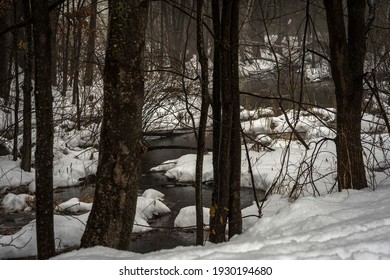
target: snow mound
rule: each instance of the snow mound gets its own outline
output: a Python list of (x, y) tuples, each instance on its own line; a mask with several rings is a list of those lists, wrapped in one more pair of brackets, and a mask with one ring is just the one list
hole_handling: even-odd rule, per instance
[[(179, 182), (195, 182), (196, 160), (196, 154), (186, 154), (175, 160), (169, 160), (151, 169), (153, 171), (161, 171), (165, 172), (164, 175), (170, 179), (173, 179)], [(256, 188), (266, 190), (266, 189), (270, 182), (265, 178), (269, 175), (268, 163), (265, 168), (260, 169), (256, 168), (253, 169), (253, 174)], [(246, 156), (245, 151), (242, 151), (241, 184), (242, 187), (251, 187), (252, 185), (251, 177), (249, 171), (249, 165)], [(203, 169), (203, 173), (202, 178), (203, 182), (213, 180), (212, 152), (204, 156)], [(250, 151), (251, 164), (253, 165), (260, 161), (262, 154), (252, 151)], [(274, 172), (276, 173), (276, 168)]]
[[(181, 209), (179, 213), (174, 222), (174, 227), (195, 227), (196, 225), (196, 210), (195, 206), (189, 206)], [(210, 208), (203, 207), (203, 224), (208, 226), (210, 217), (209, 212)]]
[(35, 197), (31, 195), (27, 194), (19, 194), (17, 195), (12, 193), (8, 193), (3, 199), (2, 204), (3, 207), (9, 209), (19, 211), (23, 210), (27, 210), (31, 209), (27, 202), (33, 202), (35, 199)]
[(55, 207), (55, 210), (66, 213), (76, 213), (80, 212), (89, 211), (92, 209), (92, 203), (88, 203), (82, 202), (78, 199), (80, 198), (74, 198), (62, 203)]
[(149, 199), (155, 199), (164, 200), (162, 199), (166, 196), (164, 194), (156, 190), (152, 189), (148, 189), (143, 192), (142, 197)]
[(0, 156), (0, 190), (4, 188), (11, 187), (17, 187), (23, 185), (28, 185), (35, 180), (34, 170), (31, 172), (27, 172), (23, 171), (20, 167), (20, 160), (13, 161), (11, 157), (7, 156)]

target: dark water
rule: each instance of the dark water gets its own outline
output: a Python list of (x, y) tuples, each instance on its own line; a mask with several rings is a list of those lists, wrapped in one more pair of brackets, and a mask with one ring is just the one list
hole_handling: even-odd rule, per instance
[[(165, 194), (164, 203), (171, 209), (171, 213), (160, 217), (156, 217), (148, 223), (157, 229), (148, 232), (132, 234), (132, 241), (128, 250), (139, 253), (144, 253), (181, 246), (195, 245), (195, 230), (180, 230), (173, 227), (175, 219), (182, 208), (188, 206), (195, 205), (195, 188), (190, 184), (179, 184), (166, 178), (162, 173), (150, 173), (149, 169), (167, 160), (174, 159), (189, 153), (195, 153), (195, 150), (189, 149), (161, 149), (151, 151), (146, 155), (142, 164), (142, 168), (143, 174), (141, 178), (139, 190), (140, 195), (146, 189), (152, 188)], [(54, 195), (56, 201), (64, 201), (74, 197), (82, 198), (89, 196), (93, 196), (94, 188), (92, 184), (86, 184), (85, 186), (77, 187), (56, 189)], [(165, 138), (160, 138), (148, 139), (149, 146), (160, 146), (179, 145), (191, 147), (196, 147), (196, 142), (192, 133)], [(249, 188), (242, 188), (241, 195), (241, 204), (242, 208), (252, 205), (253, 201), (253, 190)], [(203, 185), (203, 207), (210, 207), (212, 190), (209, 186)], [(211, 147), (211, 140), (208, 136), (207, 141), (208, 147)], [(263, 194), (261, 191), (258, 196), (261, 198)]]
[[(183, 246), (195, 245), (195, 230), (180, 230), (173, 228), (174, 222), (181, 208), (195, 204), (195, 188), (191, 185), (179, 185), (172, 181), (169, 181), (162, 173), (148, 173), (150, 168), (170, 159), (174, 159), (189, 153), (195, 153), (195, 150), (177, 149), (164, 149), (149, 152), (146, 156), (142, 168), (145, 173), (141, 179), (140, 190), (141, 192), (146, 189), (151, 188), (155, 189), (165, 194), (165, 198), (164, 203), (171, 209), (171, 213), (150, 222), (150, 226), (163, 228), (146, 233), (134, 234), (129, 249), (131, 251), (142, 253)], [(149, 145), (162, 145), (166, 146), (173, 145), (182, 145), (195, 147), (196, 142), (192, 134), (187, 134), (174, 137), (150, 140)], [(249, 188), (242, 188), (241, 193), (241, 204), (242, 208), (252, 205), (254, 200), (253, 195), (253, 190)], [(204, 184), (202, 194), (204, 207), (210, 207), (212, 190), (209, 186)], [(211, 148), (211, 138), (207, 137), (207, 146)], [(263, 193), (258, 195), (262, 197)]]

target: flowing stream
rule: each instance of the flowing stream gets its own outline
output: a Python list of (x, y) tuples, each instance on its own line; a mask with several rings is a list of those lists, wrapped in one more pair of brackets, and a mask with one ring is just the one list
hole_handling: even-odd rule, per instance
[[(145, 157), (142, 164), (142, 174), (139, 190), (140, 195), (146, 189), (152, 188), (165, 194), (164, 203), (171, 209), (171, 213), (156, 218), (148, 222), (154, 229), (148, 232), (132, 234), (132, 241), (129, 247), (129, 251), (140, 253), (144, 253), (181, 246), (195, 245), (195, 230), (185, 230), (173, 228), (175, 219), (181, 208), (188, 206), (195, 205), (195, 187), (191, 184), (179, 184), (174, 181), (169, 180), (161, 173), (153, 173), (149, 172), (150, 168), (159, 164), (167, 160), (178, 158), (182, 155), (190, 153), (197, 153), (192, 149), (160, 149), (150, 151)], [(22, 212), (5, 212), (0, 214), (0, 234), (10, 234), (16, 231), (36, 217), (33, 212), (28, 213)], [(81, 186), (55, 189), (54, 194), (55, 201), (65, 201), (76, 196), (81, 199), (87, 197), (92, 197), (94, 193), (94, 188), (93, 184), (88, 184)], [(170, 137), (159, 138), (155, 138), (148, 141), (151, 146), (170, 146), (168, 145), (195, 147), (196, 143), (192, 133), (188, 133)], [(252, 205), (253, 201), (253, 190), (250, 188), (242, 188), (241, 197), (241, 204), (242, 208)], [(203, 207), (209, 207), (211, 202), (211, 195), (212, 191), (209, 186), (203, 185)], [(211, 137), (207, 137), (207, 145), (211, 148)], [(263, 193), (259, 191), (259, 197), (261, 198)]]

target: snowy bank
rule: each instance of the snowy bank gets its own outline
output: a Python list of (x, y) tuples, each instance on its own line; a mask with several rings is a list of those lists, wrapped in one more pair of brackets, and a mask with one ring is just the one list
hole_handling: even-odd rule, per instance
[(240, 236), (236, 236), (230, 242), (221, 244), (206, 244), (206, 246), (181, 247), (142, 255), (100, 247), (78, 250), (60, 255), (55, 259), (390, 259), (390, 241), (388, 237), (390, 233), (390, 188), (386, 187), (373, 192), (367, 189), (359, 191), (346, 191), (316, 198), (310, 197), (300, 198), (292, 204), (285, 199), (276, 194), (270, 198), (264, 210), (264, 216)]
[[(12, 235), (4, 235), (0, 236), (0, 259), (11, 258), (18, 258), (36, 255), (36, 220), (33, 220), (19, 231)], [(61, 250), (71, 247), (79, 246), (81, 238), (85, 229), (85, 225), (88, 219), (89, 213), (78, 215), (54, 215), (54, 226), (56, 249)], [(143, 196), (138, 197), (135, 219), (134, 223), (133, 232), (143, 232), (151, 230), (147, 221), (155, 215), (162, 215), (170, 212), (170, 209), (161, 201), (164, 195), (157, 191), (150, 189), (144, 192)], [(73, 198), (55, 207), (58, 212), (71, 213), (75, 214), (79, 212), (90, 211), (92, 204), (80, 202), (78, 198)], [(22, 195), (16, 196), (11, 194), (4, 202), (2, 206), (10, 207), (14, 210), (23, 210), (26, 205), (23, 204), (28, 195)], [(15, 203), (15, 197), (20, 198)]]

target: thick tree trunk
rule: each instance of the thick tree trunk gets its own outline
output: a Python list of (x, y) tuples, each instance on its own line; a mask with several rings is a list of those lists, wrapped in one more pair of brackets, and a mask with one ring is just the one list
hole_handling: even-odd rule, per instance
[(52, 106), (53, 100), (51, 88), (51, 58), (48, 1), (44, 0), (38, 1), (34, 0), (32, 3), (33, 27), (34, 48), (35, 60), (35, 90), (36, 116), (36, 124), (37, 134), (35, 160), (36, 178), (36, 217), (37, 237), (38, 259), (46, 259), (52, 257), (55, 252), (54, 234), (53, 225), (53, 113)]
[(130, 241), (130, 235), (132, 231), (137, 201), (137, 192), (140, 175), (140, 166), (142, 158), (146, 150), (142, 143), (142, 113), (144, 90), (144, 81), (142, 68), (143, 62), (144, 39), (147, 19), (148, 1), (134, 0), (109, 0), (109, 20), (108, 43), (106, 55), (104, 74), (104, 105), (103, 120), (99, 152), (99, 162), (97, 174), (97, 181), (93, 207), (81, 243), (81, 247), (89, 247), (99, 245), (120, 249), (127, 249)]
[(332, 74), (335, 85), (337, 108), (337, 136), (336, 140), (337, 158), (337, 178), (339, 190), (351, 188), (356, 189), (367, 187), (363, 157), (363, 150), (360, 137), (361, 129), (361, 117), (363, 98), (363, 88), (364, 60), (366, 48), (365, 35), (365, 0), (347, 1), (348, 19), (348, 33), (345, 29), (343, 6), (342, 1), (334, 0), (323, 0), (326, 10), (329, 35), (329, 43), (331, 55), (331, 66)]

